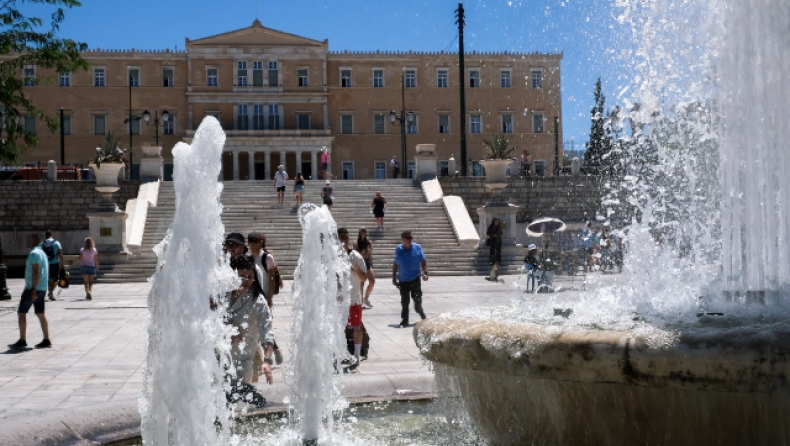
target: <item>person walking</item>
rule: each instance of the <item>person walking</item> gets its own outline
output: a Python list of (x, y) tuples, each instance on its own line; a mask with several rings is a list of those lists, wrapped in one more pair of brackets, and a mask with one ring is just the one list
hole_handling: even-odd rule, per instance
[(20, 337), (16, 343), (8, 345), (11, 349), (22, 350), (27, 348), (26, 336), (27, 320), (26, 316), (32, 305), (41, 325), (44, 338), (41, 343), (35, 345), (36, 348), (47, 348), (52, 346), (49, 336), (47, 319), (45, 313), (46, 294), (48, 289), (49, 265), (47, 256), (39, 245), (41, 237), (37, 234), (31, 235), (32, 249), (26, 260), (25, 271), (25, 285), (18, 310), (18, 321)]
[(328, 152), (325, 148), (321, 150), (321, 171), (322, 179), (328, 179), (329, 161), (329, 154)]
[(395, 156), (393, 156), (391, 162), (390, 161), (393, 178), (399, 178), (400, 174), (400, 166)]
[(48, 287), (48, 297), (50, 301), (57, 301), (53, 293), (58, 283), (60, 271), (65, 264), (62, 247), (59, 241), (55, 240), (53, 237), (53, 233), (50, 229), (45, 232), (46, 238), (41, 244), (41, 247), (48, 259), (49, 268)]
[(92, 287), (94, 279), (99, 268), (99, 257), (92, 238), (88, 237), (85, 240), (84, 247), (80, 249), (79, 259), (81, 263), (81, 273), (83, 277), (83, 281), (87, 300), (92, 300)]
[(279, 165), (277, 171), (274, 176), (274, 185), (277, 192), (278, 200), (278, 206), (282, 207), (284, 203), (284, 197), (286, 185), (286, 181), (288, 180), (288, 175), (285, 171), (283, 165)]
[(384, 219), (385, 211), (387, 203), (386, 198), (383, 197), (380, 191), (377, 191), (371, 203), (371, 210), (376, 220), (377, 225), (377, 229), (384, 229)]
[(500, 218), (494, 218), (487, 229), (487, 236), (489, 240), (489, 265), (493, 266), (493, 265), (501, 263), (501, 257), (502, 237), (503, 233)]
[(420, 245), (412, 242), (413, 237), (410, 231), (406, 231), (401, 234), (402, 243), (396, 247), (392, 273), (392, 283), (400, 290), (402, 312), (399, 327), (405, 327), (409, 325), (409, 307), (410, 299), (414, 301), (414, 309), (422, 319), (426, 318), (422, 305), (422, 292), (420, 279), (428, 281), (428, 271), (426, 258)]
[(333, 189), (331, 186), (330, 180), (326, 180), (325, 186), (321, 191), (321, 196), (324, 204), (331, 210), (333, 202)]
[(352, 247), (361, 254), (367, 269), (366, 277), (368, 284), (367, 288), (364, 293), (364, 297), (362, 302), (363, 308), (370, 309), (373, 307), (369, 300), (371, 294), (375, 284), (375, 275), (373, 269), (372, 260), (373, 244), (367, 237), (367, 230), (364, 228), (359, 228), (358, 238)]
[(352, 328), (354, 349), (353, 360), (350, 367), (355, 368), (359, 363), (363, 340), (362, 318), (363, 302), (362, 294), (367, 271), (366, 264), (361, 254), (349, 246), (349, 234), (347, 228), (338, 228), (337, 233), (339, 239), (348, 255), (350, 266), (350, 277), (349, 281), (351, 286), (349, 315), (347, 326)]
[(305, 188), (305, 182), (301, 172), (297, 172), (294, 181), (294, 190), (297, 207), (301, 206), (303, 202), (303, 195)]

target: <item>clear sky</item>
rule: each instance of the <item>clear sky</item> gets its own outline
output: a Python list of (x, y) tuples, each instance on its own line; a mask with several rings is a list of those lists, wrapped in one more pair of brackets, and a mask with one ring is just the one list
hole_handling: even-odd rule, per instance
[[(257, 16), (264, 26), (319, 40), (328, 39), (330, 50), (379, 50), (458, 51), (458, 42), (454, 14), (459, 2), (447, 0), (403, 0), (399, 1), (341, 0), (291, 0), (287, 1), (257, 0), (214, 1), (204, 0), (82, 0), (82, 7), (68, 11), (60, 35), (87, 43), (91, 48), (114, 49), (145, 49), (184, 48), (185, 37), (196, 39), (249, 26)], [(468, 0), (463, 3), (466, 10), (465, 51), (562, 52), (562, 102), (565, 141), (575, 140), (577, 150), (587, 141), (590, 127), (589, 111), (593, 104), (593, 87), (598, 76), (602, 77), (608, 105), (615, 105), (615, 94), (625, 80), (622, 67), (613, 62), (614, 42), (627, 31), (613, 19), (617, 12), (612, 0), (498, 0), (482, 1)], [(23, 6), (26, 13), (41, 13), (42, 9)]]

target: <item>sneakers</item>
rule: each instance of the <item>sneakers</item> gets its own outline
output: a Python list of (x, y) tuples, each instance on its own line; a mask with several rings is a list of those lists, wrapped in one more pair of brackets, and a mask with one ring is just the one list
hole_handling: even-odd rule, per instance
[(372, 309), (373, 307), (373, 306), (368, 300), (364, 300), (362, 306), (363, 304), (363, 309)]
[(422, 320), (426, 319), (426, 316), (424, 312), (423, 312), (419, 314), (421, 315), (420, 316)]
[(43, 339), (41, 343), (35, 345), (35, 348), (39, 349), (42, 348), (50, 348), (52, 345), (49, 339)]
[(86, 300), (92, 300), (92, 294), (89, 292), (87, 292), (86, 295)]
[(407, 327), (409, 324), (409, 322), (405, 320), (401, 320), (399, 324), (399, 327)]
[(278, 366), (279, 365), (283, 362), (283, 355), (280, 349), (275, 349), (274, 352), (274, 356), (275, 362)]
[(50, 301), (55, 301), (57, 300), (54, 296), (52, 291), (49, 291), (48, 293), (48, 297)]
[(19, 350), (25, 349), (27, 348), (27, 344), (25, 340), (19, 340), (13, 344), (9, 344), (8, 347), (12, 349)]

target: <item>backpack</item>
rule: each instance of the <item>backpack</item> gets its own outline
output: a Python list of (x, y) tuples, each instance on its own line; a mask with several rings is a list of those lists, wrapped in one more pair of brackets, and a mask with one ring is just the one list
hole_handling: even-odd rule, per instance
[(55, 250), (54, 239), (48, 239), (41, 244), (41, 247), (48, 259), (50, 261), (54, 260), (56, 255)]
[[(275, 285), (273, 294), (278, 296), (280, 288), (284, 285), (282, 277), (279, 268), (275, 261), (274, 271), (274, 275)], [(264, 249), (264, 257), (262, 263), (264, 271), (268, 272), (266, 264), (266, 258), (269, 254), (268, 250)]]

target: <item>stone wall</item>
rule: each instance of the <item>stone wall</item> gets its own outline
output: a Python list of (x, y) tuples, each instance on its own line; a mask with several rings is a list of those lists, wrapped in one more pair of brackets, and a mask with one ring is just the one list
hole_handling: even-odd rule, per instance
[[(541, 217), (556, 217), (568, 223), (580, 223), (595, 216), (600, 209), (601, 199), (601, 184), (605, 181), (598, 177), (537, 177), (525, 179), (511, 179), (501, 195), (503, 199), (521, 207), (516, 221), (523, 223), (527, 223)], [(478, 177), (459, 178), (439, 177), (444, 195), (457, 195), (462, 197), (474, 222), (478, 222), (477, 209), (490, 200), (490, 194), (485, 188), (485, 179)]]
[[(95, 189), (95, 181), (0, 181), (0, 231), (24, 230), (29, 231), (43, 231), (47, 229), (58, 231), (88, 229), (89, 223), (86, 214), (90, 209), (98, 207), (102, 197)], [(127, 200), (137, 196), (139, 185), (138, 181), (122, 181), (116, 198), (120, 208), (125, 209)]]

